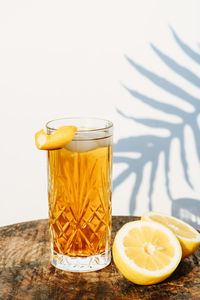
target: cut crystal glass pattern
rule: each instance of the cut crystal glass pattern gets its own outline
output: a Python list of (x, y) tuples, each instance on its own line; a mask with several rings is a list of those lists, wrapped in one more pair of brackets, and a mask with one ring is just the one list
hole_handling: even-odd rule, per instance
[(112, 146), (107, 146), (98, 148), (84, 152), (72, 152), (64, 148), (63, 149), (48, 151), (48, 179), (49, 201), (49, 210), (50, 232), (51, 243), (55, 252), (61, 254), (73, 257), (74, 256), (84, 257), (102, 254), (110, 249), (111, 223), (111, 190)]

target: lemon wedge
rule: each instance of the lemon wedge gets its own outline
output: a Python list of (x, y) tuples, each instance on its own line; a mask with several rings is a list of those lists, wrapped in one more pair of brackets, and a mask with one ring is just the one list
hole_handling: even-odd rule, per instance
[(181, 259), (182, 253), (181, 247), (179, 242), (175, 235), (166, 227), (156, 222), (137, 221), (133, 222), (130, 222), (124, 225), (118, 232), (115, 237), (113, 245), (113, 258), (115, 264), (119, 270), (126, 278), (134, 283), (141, 285), (145, 285), (154, 284), (162, 281), (171, 275), (178, 265)]
[(43, 129), (39, 131), (35, 134), (35, 141), (36, 147), (40, 150), (53, 150), (62, 148), (68, 143), (72, 140), (77, 130), (78, 129), (74, 126), (61, 126), (63, 127), (59, 127), (52, 135), (47, 134)]
[(142, 220), (151, 221), (155, 221), (160, 223), (168, 227), (175, 234), (179, 241), (181, 245), (182, 249), (182, 259), (187, 257), (196, 251), (200, 244), (200, 235), (197, 230), (196, 230), (190, 225), (177, 218), (160, 213), (154, 212), (150, 211), (152, 212), (147, 212), (143, 214), (141, 218)]

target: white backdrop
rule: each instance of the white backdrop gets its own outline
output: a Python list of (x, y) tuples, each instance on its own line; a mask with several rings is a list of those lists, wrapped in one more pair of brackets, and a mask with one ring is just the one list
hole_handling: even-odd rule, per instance
[[(86, 1), (9, 0), (0, 2), (0, 62), (1, 136), (0, 159), (1, 177), (0, 184), (1, 198), (0, 225), (10, 224), (22, 221), (47, 217), (46, 153), (35, 148), (34, 143), (34, 133), (43, 127), (48, 120), (61, 117), (82, 116), (93, 116), (109, 119), (114, 122), (115, 160), (113, 174), (114, 183), (113, 202), (113, 215), (140, 214), (149, 208), (176, 215), (176, 206), (182, 218), (189, 219), (198, 226), (200, 211), (200, 167), (198, 153), (198, 139), (199, 131), (198, 106), (194, 107), (195, 99), (200, 99), (200, 59), (199, 20), (200, 2), (192, 0), (140, 1)], [(155, 149), (154, 156), (150, 155), (152, 145)], [(169, 104), (169, 106), (159, 106), (158, 103)], [(196, 109), (197, 115), (191, 115)], [(197, 126), (193, 121), (197, 117)], [(162, 137), (167, 141), (164, 145)]]

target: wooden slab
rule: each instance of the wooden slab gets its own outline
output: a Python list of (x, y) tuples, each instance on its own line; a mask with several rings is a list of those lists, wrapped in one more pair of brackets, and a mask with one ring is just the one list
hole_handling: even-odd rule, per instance
[[(12, 225), (0, 228), (0, 299), (4, 300), (11, 299), (56, 299), (54, 300), (63, 299), (97, 299), (140, 299), (147, 300), (154, 299), (159, 300), (170, 299), (175, 299), (179, 300), (186, 299), (200, 299), (200, 249), (193, 255), (181, 262), (179, 266), (172, 276), (160, 284), (149, 286), (139, 286), (132, 283), (125, 279), (117, 270), (113, 262), (106, 268), (97, 272), (85, 273), (75, 273), (65, 272), (54, 268), (49, 262), (48, 222), (47, 219), (29, 222)], [(113, 217), (113, 237), (118, 229), (126, 222), (137, 219), (136, 217)]]

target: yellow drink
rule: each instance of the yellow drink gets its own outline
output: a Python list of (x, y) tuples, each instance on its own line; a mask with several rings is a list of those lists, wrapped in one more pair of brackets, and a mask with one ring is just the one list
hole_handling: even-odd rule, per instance
[(111, 159), (112, 151), (111, 146), (107, 146), (84, 152), (72, 152), (66, 149), (54, 150), (48, 152), (49, 170), (49, 210), (50, 232), (54, 250), (58, 253), (73, 256), (87, 256), (100, 254), (110, 247), (110, 239), (109, 239), (111, 224)]

